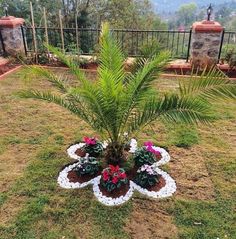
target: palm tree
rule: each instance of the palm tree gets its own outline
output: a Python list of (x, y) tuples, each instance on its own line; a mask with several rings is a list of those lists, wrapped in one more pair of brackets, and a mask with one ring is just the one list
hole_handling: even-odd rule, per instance
[(150, 58), (140, 59), (139, 65), (132, 73), (124, 71), (124, 57), (119, 45), (115, 42), (110, 33), (109, 26), (105, 23), (102, 28), (100, 39), (99, 67), (97, 72), (98, 78), (96, 82), (91, 82), (73, 61), (55, 48), (49, 47), (57, 56), (61, 60), (69, 67), (70, 71), (74, 74), (78, 84), (77, 86), (68, 86), (64, 80), (59, 76), (39, 66), (30, 68), (41, 76), (45, 77), (58, 89), (61, 94), (53, 94), (50, 92), (40, 92), (36, 90), (28, 90), (20, 93), (21, 97), (39, 99), (55, 103), (67, 109), (84, 121), (93, 129), (104, 137), (109, 138), (109, 143), (105, 157), (111, 164), (120, 164), (124, 159), (124, 132), (128, 132), (129, 135), (157, 120), (174, 123), (209, 123), (212, 119), (212, 102), (221, 98), (236, 98), (236, 85), (230, 82), (222, 72), (213, 69), (207, 73), (205, 72), (198, 78), (194, 77), (184, 83), (180, 83), (179, 92), (159, 94), (153, 87), (153, 83), (169, 60), (169, 52), (160, 52), (152, 55)]

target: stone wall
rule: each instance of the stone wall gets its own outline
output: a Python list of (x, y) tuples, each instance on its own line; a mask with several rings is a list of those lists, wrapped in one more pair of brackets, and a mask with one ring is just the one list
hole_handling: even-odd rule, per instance
[(221, 37), (222, 33), (210, 33), (194, 32), (192, 36), (192, 43), (191, 52), (192, 60), (192, 64), (196, 67), (204, 68), (206, 65), (210, 65), (217, 64), (219, 52), (220, 50)]
[(1, 18), (0, 19), (0, 28), (3, 42), (4, 46), (5, 52), (8, 55), (15, 56), (22, 55), (22, 57), (25, 53), (23, 37), (22, 33), (21, 28), (24, 22), (24, 19), (20, 18), (16, 18), (12, 16), (6, 16)]
[(5, 28), (1, 30), (3, 42), (4, 42), (5, 51), (9, 54), (13, 56), (24, 53), (24, 46), (22, 34), (21, 27), (18, 27), (14, 28)]
[(212, 21), (205, 21), (207, 20), (200, 22), (195, 22), (193, 25), (191, 45), (191, 62), (193, 67), (203, 69), (207, 67), (211, 67), (216, 64), (218, 63), (218, 58), (220, 50), (223, 28), (218, 22)]

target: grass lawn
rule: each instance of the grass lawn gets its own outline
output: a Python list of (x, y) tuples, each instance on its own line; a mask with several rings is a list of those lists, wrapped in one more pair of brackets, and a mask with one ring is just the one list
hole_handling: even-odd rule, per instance
[[(170, 238), (201, 239), (232, 239), (236, 238), (236, 136), (236, 104), (232, 101), (225, 101), (215, 106), (219, 113), (215, 116), (217, 120), (212, 125), (202, 126), (197, 129), (193, 127), (154, 124), (137, 135), (140, 143), (148, 139), (162, 146), (168, 147), (172, 161), (163, 167), (177, 182), (177, 192), (173, 197), (161, 200), (152, 200), (136, 193), (130, 201), (122, 206), (116, 207), (106, 207), (97, 202), (90, 187), (74, 190), (66, 190), (58, 187), (56, 180), (61, 167), (71, 161), (66, 154), (66, 147), (86, 135), (93, 135), (92, 131), (82, 122), (74, 116), (58, 106), (40, 101), (19, 99), (15, 93), (20, 90), (32, 87), (36, 89), (51, 89), (51, 85), (46, 81), (32, 77), (32, 81), (28, 81), (24, 76), (23, 70), (19, 70), (0, 81), (0, 239), (89, 239), (117, 239), (121, 238), (148, 239), (166, 239)], [(174, 79), (161, 79), (155, 85), (160, 89), (175, 89), (178, 81)]]

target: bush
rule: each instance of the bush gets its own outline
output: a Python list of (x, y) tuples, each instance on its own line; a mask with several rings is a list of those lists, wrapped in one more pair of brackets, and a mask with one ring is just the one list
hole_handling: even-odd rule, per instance
[(89, 157), (87, 158), (82, 158), (79, 165), (77, 166), (73, 169), (77, 174), (79, 176), (88, 175), (92, 175), (90, 176), (97, 174), (97, 173), (99, 170), (99, 164), (95, 157)]
[(156, 162), (156, 158), (154, 154), (146, 149), (146, 147), (142, 147), (142, 148), (137, 149), (134, 154), (134, 159), (133, 157), (136, 166), (140, 167), (141, 166), (145, 164), (151, 165), (152, 164)]
[(127, 184), (128, 182), (127, 176), (124, 169), (118, 166), (108, 165), (110, 166), (102, 171), (101, 184), (108, 192), (112, 192), (113, 190), (118, 189), (123, 185)]
[(103, 147), (101, 142), (98, 142), (96, 138), (94, 138), (84, 137), (85, 146), (83, 148), (84, 151), (89, 154), (89, 156), (95, 157), (99, 157), (102, 153), (103, 151)]
[(154, 170), (153, 166), (151, 166), (147, 164), (144, 165), (138, 169), (137, 173), (135, 177), (134, 182), (144, 188), (148, 188), (153, 186), (159, 183), (160, 175)]
[(236, 66), (236, 50), (234, 49), (232, 49), (226, 53), (225, 59), (229, 65), (230, 69), (234, 69)]

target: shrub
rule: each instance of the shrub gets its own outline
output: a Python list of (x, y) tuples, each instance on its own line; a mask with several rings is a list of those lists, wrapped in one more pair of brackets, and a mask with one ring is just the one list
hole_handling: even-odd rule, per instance
[(144, 165), (138, 169), (137, 173), (135, 177), (134, 182), (144, 188), (146, 188), (151, 187), (155, 185), (159, 182), (160, 176), (154, 169), (153, 166), (151, 166), (147, 164)]
[(82, 158), (79, 165), (73, 169), (77, 174), (79, 176), (88, 175), (92, 175), (90, 176), (97, 174), (97, 173), (99, 170), (99, 164), (95, 157), (89, 157), (87, 158)]
[(157, 158), (161, 158), (161, 155), (159, 151), (158, 151), (153, 148), (153, 144), (150, 142), (146, 142), (145, 145), (147, 147), (144, 147), (140, 148), (135, 151), (134, 156), (135, 165), (139, 167), (145, 164), (151, 165), (151, 164), (155, 163)]
[(119, 188), (123, 185), (127, 184), (128, 182), (127, 176), (124, 169), (118, 166), (108, 165), (110, 166), (102, 171), (101, 184), (108, 192), (112, 192), (114, 190)]
[(101, 155), (103, 151), (103, 147), (101, 142), (98, 142), (96, 138), (94, 138), (84, 137), (85, 147), (84, 145), (83, 150), (91, 156), (93, 157), (97, 157)]
[(236, 50), (234, 49), (230, 50), (226, 53), (225, 59), (229, 65), (230, 69), (235, 69), (236, 65)]

